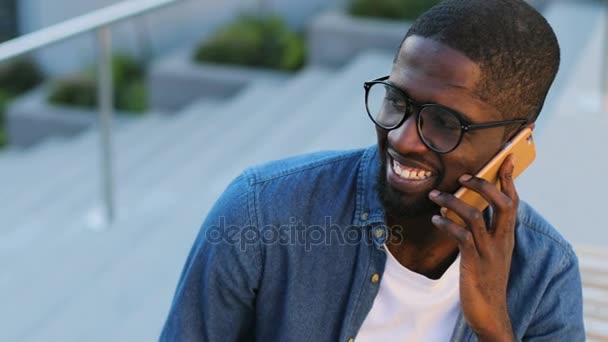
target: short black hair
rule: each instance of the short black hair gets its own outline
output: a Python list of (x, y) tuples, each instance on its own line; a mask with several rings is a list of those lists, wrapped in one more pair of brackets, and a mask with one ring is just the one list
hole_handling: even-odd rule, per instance
[[(482, 78), (476, 88), (476, 94), (479, 98), (492, 105), (504, 115), (505, 119), (524, 118), (535, 121), (542, 108), (546, 97), (559, 68), (560, 58), (559, 44), (553, 30), (544, 17), (526, 2), (519, 0), (444, 0), (417, 18), (405, 36), (400, 47), (407, 38), (414, 35), (435, 40), (461, 52), (473, 61), (480, 65)], [(398, 50), (395, 60), (400, 55)]]

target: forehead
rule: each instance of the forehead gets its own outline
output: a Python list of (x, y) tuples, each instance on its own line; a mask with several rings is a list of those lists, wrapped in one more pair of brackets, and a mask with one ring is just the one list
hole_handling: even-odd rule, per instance
[(500, 115), (493, 107), (479, 98), (476, 93), (476, 88), (482, 76), (480, 65), (467, 57), (463, 53), (433, 39), (416, 36), (412, 36), (407, 38), (399, 51), (396, 61), (393, 66), (389, 80), (404, 91), (416, 101), (430, 103), (438, 103), (453, 109), (463, 114), (467, 119), (476, 122), (500, 119)]

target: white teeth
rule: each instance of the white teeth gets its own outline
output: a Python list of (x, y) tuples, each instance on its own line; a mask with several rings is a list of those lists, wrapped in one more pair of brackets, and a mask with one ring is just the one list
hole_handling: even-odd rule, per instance
[(394, 161), (393, 165), (394, 169), (397, 174), (401, 174), (402, 170), (399, 164), (395, 161)]
[(406, 179), (423, 180), (431, 176), (433, 174), (429, 171), (427, 171), (416, 169), (407, 169), (396, 161), (393, 161), (393, 171), (397, 174), (402, 178)]

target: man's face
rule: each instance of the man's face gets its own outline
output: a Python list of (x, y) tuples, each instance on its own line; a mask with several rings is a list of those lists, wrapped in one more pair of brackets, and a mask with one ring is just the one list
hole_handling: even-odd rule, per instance
[[(396, 218), (410, 217), (433, 212), (439, 208), (428, 199), (429, 192), (434, 189), (454, 193), (459, 187), (458, 178), (465, 173), (474, 174), (496, 153), (503, 144), (504, 128), (492, 128), (465, 133), (459, 146), (452, 152), (445, 154), (439, 154), (427, 148), (420, 139), (416, 127), (417, 115), (413, 115), (402, 125), (394, 130), (388, 131), (377, 128), (378, 143), (382, 168), (378, 176), (378, 190), (388, 215)], [(388, 81), (402, 90), (412, 99), (420, 103), (435, 103), (443, 105), (463, 114), (468, 121), (473, 124), (504, 119), (499, 112), (476, 96), (474, 90), (482, 75), (479, 65), (460, 52), (433, 40), (412, 35), (405, 41), (394, 64)], [(431, 173), (427, 179), (411, 179), (400, 176), (394, 169), (396, 162), (398, 168), (418, 173), (422, 171)]]

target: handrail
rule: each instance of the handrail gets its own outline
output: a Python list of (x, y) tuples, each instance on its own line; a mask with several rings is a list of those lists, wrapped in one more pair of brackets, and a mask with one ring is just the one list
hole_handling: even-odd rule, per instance
[(179, 2), (184, 0), (126, 0), (126, 1), (97, 10), (89, 13), (48, 27), (22, 36), (5, 42), (0, 45), (0, 62), (66, 39), (85, 33), (89, 32), (101, 27), (108, 26), (120, 21)]
[(98, 69), (98, 104), (100, 135), (100, 168), (102, 200), (104, 204), (106, 224), (110, 224), (115, 220), (114, 199), (114, 187), (112, 171), (112, 133), (111, 128), (114, 109), (113, 89), (111, 69), (111, 35), (110, 26), (115, 23), (170, 5), (177, 3), (184, 0), (128, 0), (112, 5), (22, 36), (0, 44), (0, 63), (7, 60), (78, 35), (92, 31), (97, 31), (98, 53), (97, 57)]

